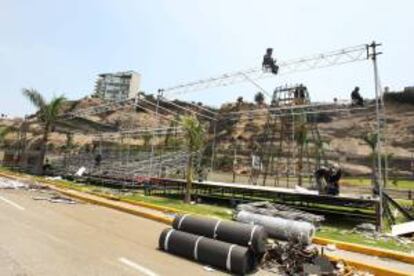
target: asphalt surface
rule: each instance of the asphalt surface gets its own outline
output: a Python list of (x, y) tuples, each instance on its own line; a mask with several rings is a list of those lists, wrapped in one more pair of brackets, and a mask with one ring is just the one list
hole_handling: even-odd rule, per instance
[(49, 197), (48, 193), (43, 193), (38, 191), (16, 190), (8, 190), (0, 189), (0, 275), (134, 275), (220, 275), (224, 272), (216, 271), (210, 272), (205, 269), (203, 265), (168, 254), (158, 250), (158, 238), (161, 231), (167, 227), (166, 225), (103, 207), (82, 203), (75, 204), (53, 203), (43, 200), (34, 200), (33, 197)]

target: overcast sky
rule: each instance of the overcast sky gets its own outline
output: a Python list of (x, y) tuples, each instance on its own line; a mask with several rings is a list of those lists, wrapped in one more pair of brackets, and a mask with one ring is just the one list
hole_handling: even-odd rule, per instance
[[(203, 0), (146, 1), (132, 0), (36, 0), (0, 0), (0, 112), (12, 115), (24, 115), (34, 110), (21, 93), (23, 87), (36, 88), (48, 98), (62, 94), (71, 99), (83, 97), (92, 93), (97, 73), (117, 71), (134, 70), (142, 74), (141, 91), (153, 92), (160, 88), (260, 65), (266, 47), (273, 47), (279, 61), (374, 41), (383, 42), (383, 54), (379, 59), (380, 76), (383, 84), (397, 90), (414, 84), (413, 61), (414, 35), (414, 0), (366, 1), (356, 0), (338, 1), (294, 0), (288, 1), (268, 0)], [(360, 86), (362, 95), (373, 96), (372, 66), (368, 61), (305, 73), (289, 75), (262, 82), (263, 87), (270, 91), (277, 85), (302, 82), (308, 86), (313, 100), (330, 100), (335, 97), (346, 99), (354, 86)], [(233, 100), (239, 95), (251, 100), (258, 88), (246, 85), (203, 91), (180, 97), (184, 99), (202, 101), (214, 105)]]

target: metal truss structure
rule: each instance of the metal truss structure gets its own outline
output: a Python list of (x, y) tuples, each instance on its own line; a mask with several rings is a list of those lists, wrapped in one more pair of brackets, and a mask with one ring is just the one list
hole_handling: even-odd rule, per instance
[(362, 44), (356, 46), (310, 56), (301, 58), (284, 61), (278, 63), (279, 67), (279, 73), (276, 75), (269, 72), (260, 67), (251, 68), (246, 70), (232, 72), (213, 77), (166, 88), (162, 90), (165, 95), (178, 95), (201, 90), (217, 87), (227, 86), (248, 81), (274, 77), (281, 75), (291, 74), (291, 73), (308, 71), (323, 68), (349, 63), (365, 60), (369, 59), (369, 48), (367, 44)]

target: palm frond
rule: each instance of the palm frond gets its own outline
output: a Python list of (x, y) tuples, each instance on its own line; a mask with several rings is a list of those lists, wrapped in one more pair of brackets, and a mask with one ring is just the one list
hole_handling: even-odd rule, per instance
[(195, 116), (182, 116), (180, 121), (183, 128), (185, 132), (185, 136), (187, 143), (187, 145), (190, 151), (196, 151), (198, 150), (202, 147), (204, 139), (204, 129), (202, 125)]
[(375, 151), (377, 145), (378, 135), (377, 133), (371, 132), (372, 133), (367, 133), (361, 137), (364, 142), (368, 144), (372, 150), (373, 151)]
[(4, 141), (6, 136), (10, 133), (16, 130), (17, 129), (13, 126), (9, 126), (5, 127), (2, 127), (0, 130), (0, 143)]
[(43, 109), (46, 105), (46, 102), (43, 97), (39, 92), (34, 89), (30, 89), (24, 88), (22, 91), (23, 95), (30, 100), (32, 104), (38, 108), (39, 110)]
[(64, 96), (62, 95), (63, 96), (55, 97), (53, 98), (47, 106), (48, 119), (51, 121), (55, 121), (57, 118), (64, 102), (66, 100)]

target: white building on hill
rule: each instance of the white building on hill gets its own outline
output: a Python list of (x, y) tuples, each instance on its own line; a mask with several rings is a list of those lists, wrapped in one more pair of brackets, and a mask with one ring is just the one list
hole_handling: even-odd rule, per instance
[(125, 71), (127, 72), (107, 73), (98, 75), (98, 78), (96, 82), (95, 92), (95, 96), (106, 100), (115, 101), (124, 100), (135, 97), (139, 90), (140, 86), (141, 75), (139, 73), (132, 71)]

